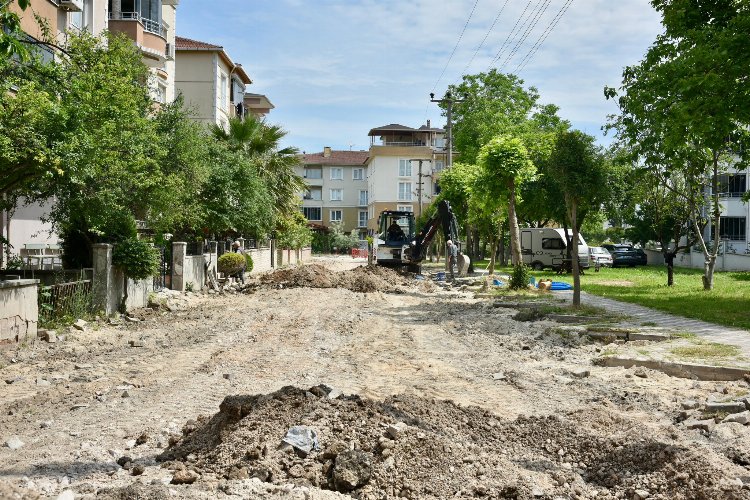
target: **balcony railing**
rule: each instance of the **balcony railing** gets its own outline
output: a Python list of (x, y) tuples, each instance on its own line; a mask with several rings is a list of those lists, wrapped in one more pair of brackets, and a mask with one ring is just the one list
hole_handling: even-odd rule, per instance
[(109, 20), (132, 20), (141, 22), (145, 31), (158, 35), (166, 39), (167, 37), (167, 30), (165, 26), (158, 21), (143, 17), (139, 12), (120, 12), (119, 15), (112, 12), (109, 12)]

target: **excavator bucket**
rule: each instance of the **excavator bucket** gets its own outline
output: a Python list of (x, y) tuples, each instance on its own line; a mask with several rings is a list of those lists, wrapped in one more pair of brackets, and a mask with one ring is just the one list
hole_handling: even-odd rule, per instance
[(458, 277), (466, 277), (468, 272), (469, 267), (471, 262), (469, 257), (463, 253), (459, 253), (457, 256)]

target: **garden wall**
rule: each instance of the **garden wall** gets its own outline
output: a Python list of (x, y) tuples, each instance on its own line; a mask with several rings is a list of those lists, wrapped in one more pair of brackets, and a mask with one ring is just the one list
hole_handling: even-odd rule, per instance
[(35, 338), (37, 334), (38, 316), (38, 280), (15, 280), (13, 281), (0, 281), (0, 342), (6, 341), (19, 342)]
[[(750, 255), (740, 254), (725, 253), (717, 256), (715, 270), (720, 271), (750, 271)], [(704, 265), (704, 257), (702, 252), (691, 251), (690, 253), (679, 252), (675, 258), (674, 263), (675, 266), (702, 269)], [(648, 260), (648, 265), (664, 265), (665, 263), (662, 253), (651, 250), (645, 250)]]

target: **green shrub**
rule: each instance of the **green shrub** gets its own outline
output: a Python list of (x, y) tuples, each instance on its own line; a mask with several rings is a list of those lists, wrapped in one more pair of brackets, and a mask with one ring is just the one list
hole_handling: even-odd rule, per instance
[(528, 285), (530, 276), (529, 268), (522, 263), (514, 266), (510, 279), (509, 284), (509, 289), (515, 290), (526, 289)]
[(224, 254), (218, 259), (217, 264), (218, 271), (225, 275), (229, 276), (237, 273), (245, 267), (246, 263), (246, 257), (239, 253), (230, 252)]
[(250, 254), (246, 252), (245, 257), (246, 264), (245, 271), (249, 273), (252, 272), (254, 265), (253, 260)]
[(134, 280), (141, 280), (152, 276), (157, 273), (159, 266), (159, 257), (157, 251), (148, 242), (132, 238), (128, 238), (114, 245), (112, 260), (115, 266), (121, 268), (128, 277)]

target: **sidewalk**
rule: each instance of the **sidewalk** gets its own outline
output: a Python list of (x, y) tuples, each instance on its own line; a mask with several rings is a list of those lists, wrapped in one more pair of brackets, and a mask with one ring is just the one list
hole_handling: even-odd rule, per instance
[[(655, 323), (656, 326), (693, 333), (712, 342), (734, 345), (741, 349), (746, 357), (750, 358), (750, 331), (715, 324), (674, 315), (639, 305), (619, 301), (582, 292), (581, 297), (582, 304), (602, 308), (610, 312), (622, 314), (630, 317), (623, 323), (631, 323), (639, 327), (645, 322)], [(554, 296), (563, 299), (568, 302), (572, 302), (573, 291), (563, 291), (561, 292), (554, 292)]]

